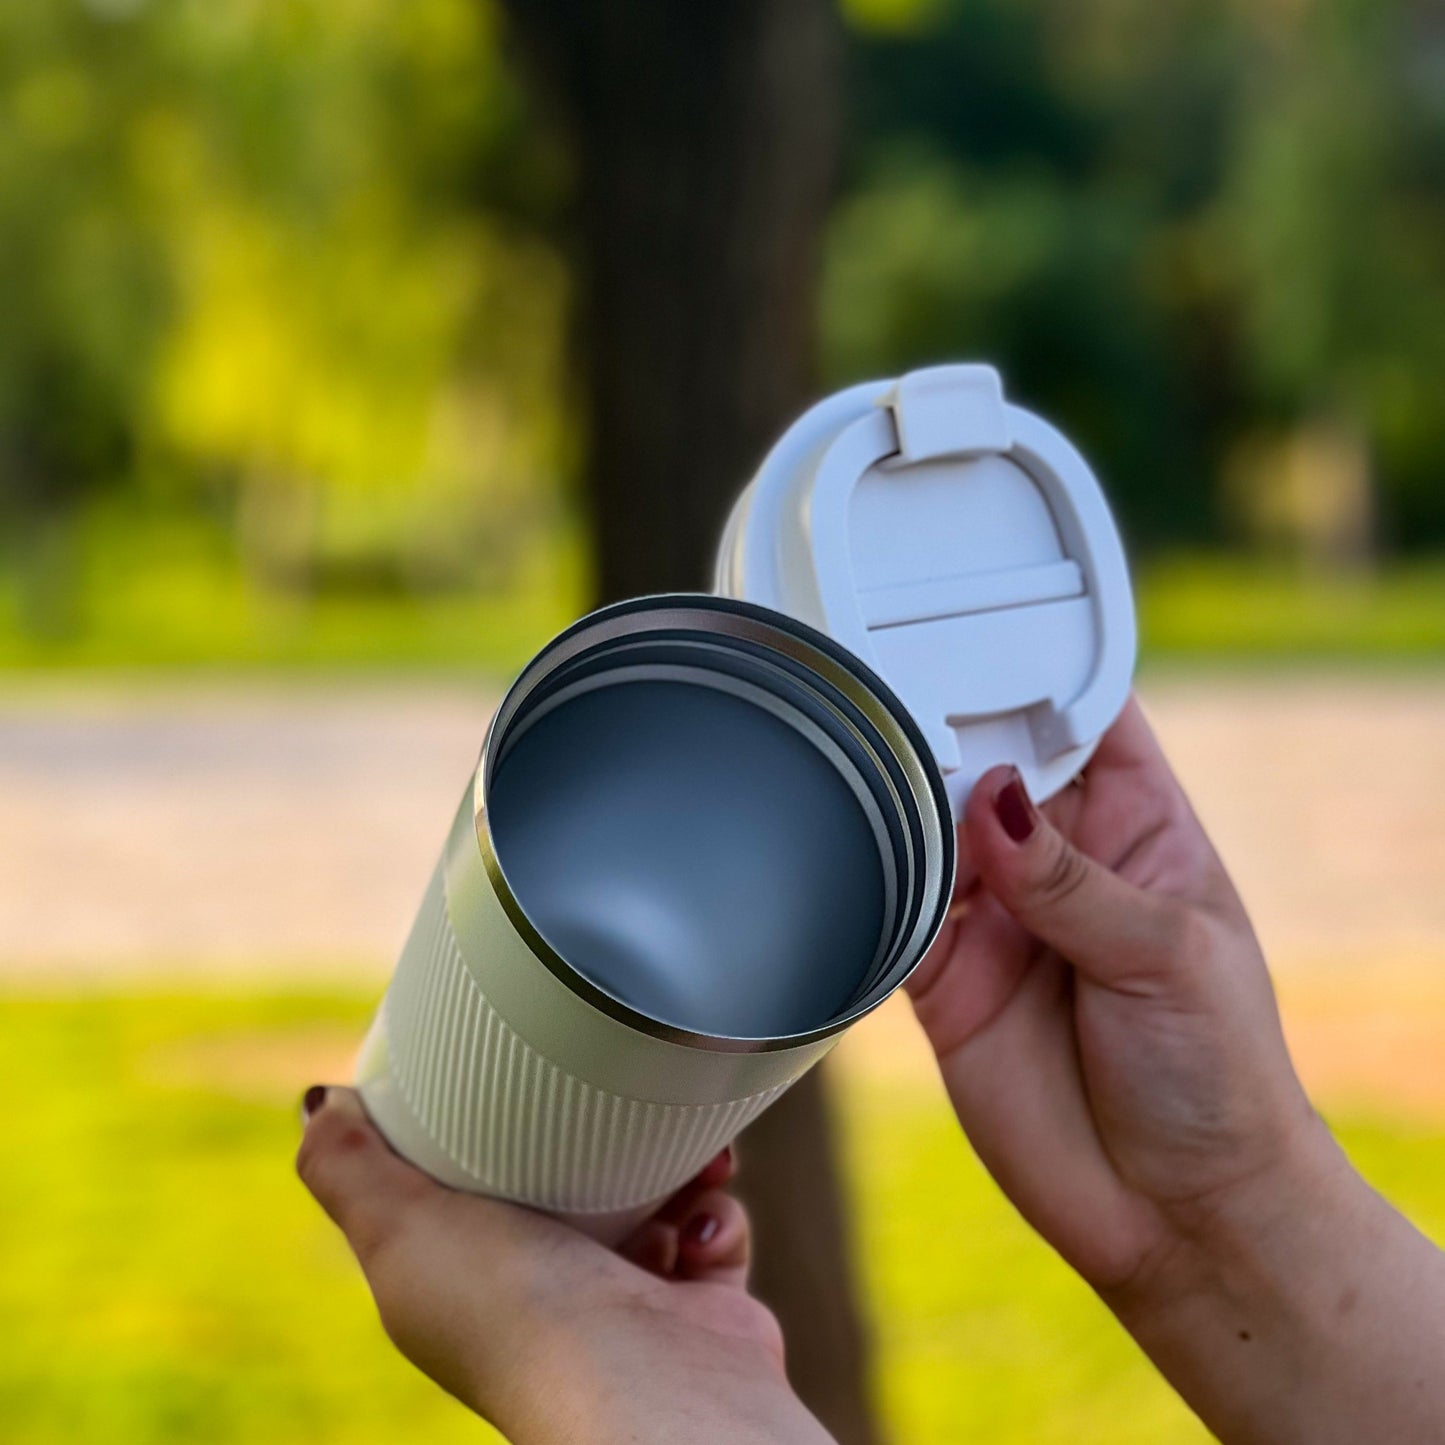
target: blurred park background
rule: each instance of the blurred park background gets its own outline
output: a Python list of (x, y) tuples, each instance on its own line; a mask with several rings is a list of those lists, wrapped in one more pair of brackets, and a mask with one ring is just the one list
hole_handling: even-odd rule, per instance
[[(996, 361), (1013, 397), (1058, 421), (1093, 461), (1121, 517), (1139, 582), (1145, 701), (1260, 922), (1301, 1071), (1364, 1171), (1445, 1239), (1445, 30), (1422, 0), (797, 0), (692, 7), (675, 0), (48, 0), (0, 7), (0, 1075), (10, 1102), (0, 1179), (0, 1437), (7, 1442), (443, 1442), (487, 1434), (389, 1352), (344, 1249), (290, 1177), (297, 1096), (315, 1078), (340, 1078), (402, 939), (501, 685), (526, 656), (601, 593), (705, 583), (698, 550), (779, 421), (821, 389), (948, 358)], [(882, 1428), (895, 1444), (1196, 1441), (1202, 1434), (1092, 1300), (1016, 1221), (960, 1141), (902, 1007), (889, 1006), (831, 1064)], [(749, 82), (718, 133), (691, 125), (719, 58)], [(769, 383), (720, 420), (709, 404), (717, 355)], [(631, 382), (676, 348), (691, 367), (662, 399)], [(710, 165), (736, 187), (694, 196)]]

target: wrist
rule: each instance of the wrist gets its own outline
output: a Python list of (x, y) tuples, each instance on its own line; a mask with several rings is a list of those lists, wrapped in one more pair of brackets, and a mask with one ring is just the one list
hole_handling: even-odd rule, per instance
[(1154, 1261), (1121, 1289), (1103, 1294), (1118, 1319), (1219, 1438), (1232, 1441), (1293, 1440), (1283, 1400), (1316, 1382), (1320, 1361), (1336, 1357), (1343, 1329), (1373, 1250), (1381, 1201), (1354, 1170), (1320, 1119), (1311, 1112), (1266, 1165), (1209, 1196), (1169, 1208), (1165, 1242)]
[(1265, 1163), (1201, 1198), (1181, 1203), (1173, 1212), (1174, 1225), (1191, 1250), (1221, 1277), (1272, 1285), (1281, 1283), (1305, 1264), (1320, 1265), (1333, 1244), (1356, 1228), (1370, 1192), (1314, 1109), (1305, 1104), (1293, 1128), (1281, 1131), (1279, 1142)]
[[(616, 1316), (564, 1323), (550, 1333), (545, 1347), (529, 1358), (526, 1389), (506, 1418), (490, 1417), (516, 1445), (556, 1445), (563, 1441), (586, 1441), (588, 1445), (670, 1445), (677, 1440), (726, 1440), (731, 1445), (832, 1445), (831, 1439), (792, 1390), (779, 1363), (763, 1345), (678, 1318), (656, 1333), (628, 1328), (629, 1305)], [(535, 1388), (539, 1377), (551, 1382), (546, 1391)]]
[(1292, 1129), (1284, 1131), (1265, 1163), (1206, 1193), (1159, 1206), (1164, 1225), (1157, 1253), (1118, 1289), (1104, 1292), (1107, 1301), (1119, 1316), (1142, 1320), (1166, 1313), (1183, 1298), (1216, 1295), (1222, 1297), (1280, 1296), (1282, 1302), (1324, 1278), (1339, 1245), (1357, 1230), (1372, 1195), (1316, 1113), (1309, 1109)]

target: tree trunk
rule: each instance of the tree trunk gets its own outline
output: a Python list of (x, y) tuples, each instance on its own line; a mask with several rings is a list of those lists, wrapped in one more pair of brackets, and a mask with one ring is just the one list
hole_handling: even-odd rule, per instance
[[(600, 600), (711, 587), (713, 558), (728, 509), (768, 445), (812, 393), (818, 249), (837, 163), (842, 78), (842, 24), (830, 0), (508, 0), (518, 31), (567, 123), (577, 167), (578, 347), (587, 429), (586, 499), (595, 540)], [(872, 1443), (865, 1353), (851, 1281), (847, 1236), (822, 1087), (816, 1074), (785, 1096), (743, 1142), (743, 1187), (753, 1206), (757, 1243), (755, 1280), (784, 1325), (793, 1383), (842, 1445)]]

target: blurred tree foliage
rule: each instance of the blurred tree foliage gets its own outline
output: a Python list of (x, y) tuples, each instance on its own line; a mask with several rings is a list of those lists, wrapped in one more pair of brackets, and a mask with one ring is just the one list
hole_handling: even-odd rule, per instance
[[(1413, 0), (941, 0), (851, 0), (862, 35), (855, 52), (853, 173), (835, 225), (824, 312), (833, 380), (965, 353), (998, 359), (1015, 394), (1062, 420), (1097, 462), (1137, 544), (1223, 539), (1232, 531), (1265, 535), (1283, 510), (1283, 531), (1334, 554), (1383, 541), (1418, 546), (1445, 543), (1445, 412), (1430, 396), (1445, 353), (1445, 28), (1440, 10)], [(1335, 461), (1317, 499), (1277, 481), (1297, 454), (1318, 457), (1321, 441)]]
[[(575, 467), (575, 411), (564, 368), (570, 265), (560, 220), (570, 183), (562, 153), (526, 108), (494, 3), (469, 0), (50, 0), (0, 7), (0, 497), (9, 573), (24, 575), (31, 625), (64, 626), (68, 520), (90, 498), (211, 515), (256, 577), (291, 588), (428, 589), (502, 576), (519, 535), (553, 521)], [(832, 383), (961, 355), (996, 358), (1016, 396), (1059, 418), (1099, 464), (1137, 546), (1235, 538), (1302, 543), (1332, 558), (1445, 543), (1445, 414), (1432, 393), (1445, 364), (1445, 20), (1418, 0), (844, 0), (853, 35), (850, 162), (828, 245), (823, 311), (826, 377)]]
[[(23, 565), (40, 531), (59, 532), (78, 498), (101, 489), (177, 505), (213, 504), (259, 573), (294, 586), (420, 587), (474, 579), (479, 566), (502, 566), (515, 527), (548, 512), (569, 462), (561, 356), (567, 274), (545, 232), (565, 180), (555, 154), (526, 116), (501, 50), (494, 11), (475, 0), (88, 0), (0, 9), (0, 269), (6, 297), (0, 336), (0, 499), (14, 555)], [(53, 621), (54, 548), (33, 566), (37, 624)]]
[(156, 418), (169, 444), (241, 480), (241, 538), (257, 561), (293, 583), (423, 586), (467, 579), (492, 542), (502, 563), (511, 525), (551, 495), (565, 460), (560, 340), (566, 277), (553, 248), (537, 233), (560, 178), (524, 114), (500, 52), (493, 12), (470, 0), (294, 0), (270, 6), (228, 1), (187, 7), (197, 104), (156, 139), (158, 164), (174, 177), (172, 219), (184, 318), (171, 332), (156, 379)]
[(146, 102), (148, 64), (109, 26), (57, 6), (5, 6), (0, 14), (0, 291), (0, 496), (6, 507), (6, 532), (25, 534), (18, 555), (30, 561), (32, 624), (53, 623), (64, 600), (66, 566), (64, 514), (77, 496), (99, 478), (124, 476), (170, 298), (163, 240), (128, 150), (130, 120)]

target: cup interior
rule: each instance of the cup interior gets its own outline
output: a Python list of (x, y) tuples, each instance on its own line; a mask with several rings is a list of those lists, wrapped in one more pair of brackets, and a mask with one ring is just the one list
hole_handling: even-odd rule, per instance
[(788, 1036), (821, 1027), (856, 998), (877, 967), (895, 888), (888, 831), (855, 766), (823, 731), (767, 693), (679, 669), (623, 668), (623, 675), (560, 691), (510, 736), (489, 783), (488, 810), (496, 855), (521, 906), (553, 949), (596, 986), (647, 1016), (687, 1031), (744, 1038)]

